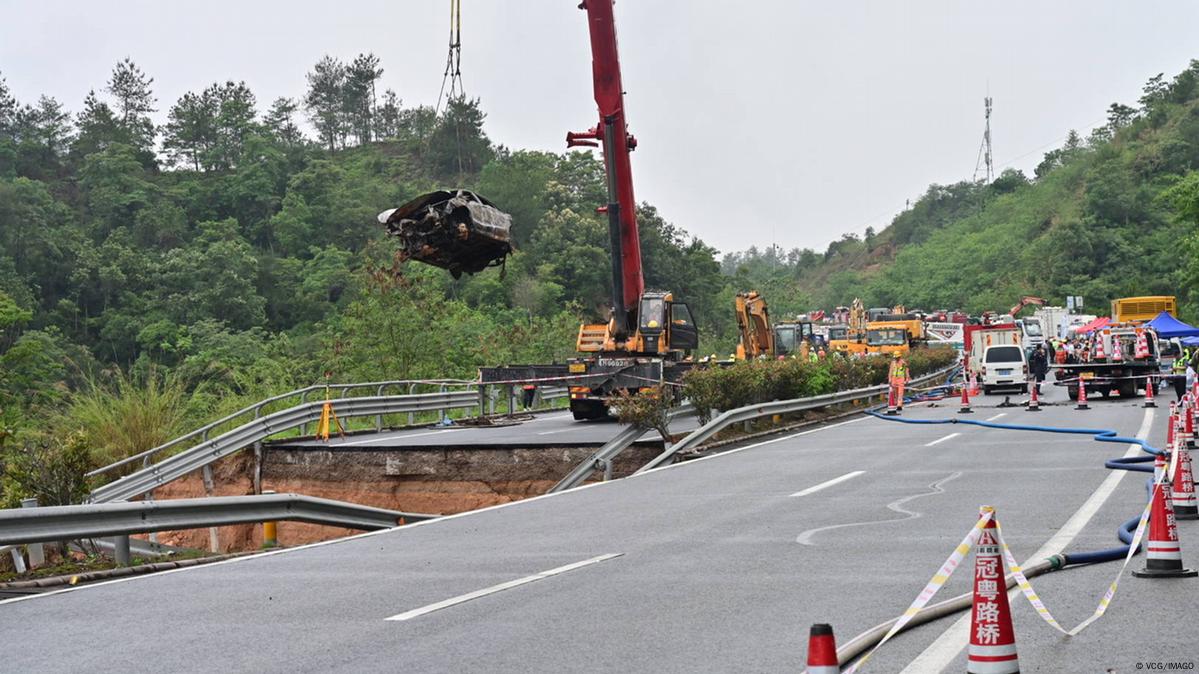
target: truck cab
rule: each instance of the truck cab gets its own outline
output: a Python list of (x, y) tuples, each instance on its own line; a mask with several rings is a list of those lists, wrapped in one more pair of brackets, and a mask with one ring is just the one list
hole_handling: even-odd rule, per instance
[(888, 355), (899, 353), (906, 356), (910, 351), (910, 338), (908, 330), (902, 327), (876, 327), (867, 329), (866, 344), (867, 353), (874, 354), (884, 354)]

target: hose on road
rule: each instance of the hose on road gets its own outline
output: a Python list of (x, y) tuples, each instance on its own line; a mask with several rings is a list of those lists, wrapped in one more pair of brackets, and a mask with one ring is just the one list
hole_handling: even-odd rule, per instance
[[(1090, 435), (1095, 441), (1139, 445), (1147, 456), (1120, 457), (1106, 461), (1104, 467), (1110, 469), (1153, 473), (1153, 467), (1144, 464), (1154, 461), (1163, 451), (1140, 439), (1121, 436), (1114, 430), (1043, 426), (1027, 424), (1004, 424), (978, 420), (954, 418), (944, 419), (913, 419), (880, 414), (877, 407), (865, 412), (881, 420), (916, 425), (962, 424), (995, 429), (1066, 434)], [(1099, 550), (1057, 554), (1024, 568), (1025, 576), (1030, 579), (1051, 572), (1074, 566), (1120, 560), (1127, 556), (1140, 517), (1136, 516), (1121, 524), (1116, 533), (1123, 546)], [(869, 629), (842, 645), (837, 652), (839, 662), (843, 665), (851, 662), (883, 639), (900, 618), (898, 617)], [(912, 616), (901, 632), (932, 621), (971, 608), (974, 593), (968, 592), (958, 596), (924, 608)], [(935, 389), (907, 399), (913, 402), (943, 398), (947, 393)], [(1009, 577), (1007, 583), (1009, 589), (1016, 584), (1014, 577)], [(1152, 492), (1152, 478), (1147, 483), (1147, 491)]]

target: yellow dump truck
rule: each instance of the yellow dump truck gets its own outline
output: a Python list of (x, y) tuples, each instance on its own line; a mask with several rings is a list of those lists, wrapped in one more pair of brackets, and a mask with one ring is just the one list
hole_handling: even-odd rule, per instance
[(1177, 304), (1175, 296), (1143, 296), (1114, 299), (1111, 303), (1111, 318), (1113, 323), (1140, 322), (1150, 321), (1163, 311), (1165, 311), (1177, 319)]

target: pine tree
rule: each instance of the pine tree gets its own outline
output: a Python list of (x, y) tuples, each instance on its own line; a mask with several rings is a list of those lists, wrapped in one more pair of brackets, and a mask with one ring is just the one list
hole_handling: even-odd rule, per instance
[(383, 69), (379, 67), (380, 59), (373, 54), (359, 54), (347, 68), (343, 102), (347, 120), (359, 145), (371, 142), (374, 138), (374, 122), (376, 106), (375, 82), (383, 75)]
[(10, 91), (4, 78), (0, 75), (0, 138), (11, 137), (17, 109), (17, 103)]
[(344, 93), (347, 76), (346, 66), (338, 60), (326, 55), (315, 65), (313, 70), (307, 74), (309, 89), (305, 96), (304, 105), (317, 132), (319, 141), (331, 151), (344, 147), (346, 128), (344, 112)]
[(264, 118), (264, 124), (276, 141), (289, 148), (300, 146), (304, 140), (302, 133), (294, 121), (294, 115), (298, 108), (296, 101), (287, 97), (280, 97), (275, 100)]
[(119, 126), (126, 135), (130, 143), (140, 150), (147, 151), (152, 149), (155, 135), (155, 127), (149, 115), (157, 110), (154, 106), (156, 102), (150, 87), (154, 80), (148, 77), (128, 57), (116, 65), (105, 90), (116, 99)]
[(207, 156), (214, 144), (216, 108), (215, 101), (205, 93), (197, 94), (188, 91), (170, 109), (168, 122), (164, 129), (164, 137), (163, 146), (172, 162), (179, 164), (189, 164), (196, 172), (207, 168)]

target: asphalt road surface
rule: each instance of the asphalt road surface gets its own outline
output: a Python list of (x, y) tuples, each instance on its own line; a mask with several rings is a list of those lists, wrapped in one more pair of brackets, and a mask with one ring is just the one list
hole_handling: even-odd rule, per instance
[[(1129, 451), (1128, 446), (1095, 442), (1086, 437), (955, 426), (908, 425), (859, 416), (840, 423), (758, 442), (741, 450), (559, 494), (339, 541), (0, 603), (1, 669), (8, 671), (432, 671), (793, 672), (802, 670), (809, 624), (829, 621), (842, 641), (903, 611), (976, 520), (979, 504), (992, 504), (1017, 558), (1114, 546), (1116, 525), (1140, 511), (1145, 499), (1144, 474), (1131, 473), (1093, 497), (1111, 473), (1101, 463)], [(1134, 558), (1107, 615), (1077, 637), (1065, 638), (1044, 624), (1021, 596), (1011, 600), (1023, 672), (1151, 672), (1157, 664), (1199, 662), (1199, 633), (1193, 608), (1199, 580), (1145, 580), (1130, 576), (1143, 562)], [(1106, 427), (1162, 443), (1166, 414), (1142, 409), (1139, 401), (1093, 400), (1091, 411), (1074, 411), (1055, 390), (1040, 414), (995, 406), (1003, 396), (981, 398), (972, 418), (1060, 426)], [(867, 672), (959, 672), (965, 669), (965, 633), (954, 616), (916, 629), (887, 643), (863, 669)], [(1068, 629), (1090, 615), (1120, 568), (1111, 563), (1057, 572), (1032, 581), (1047, 606)], [(1188, 566), (1199, 566), (1199, 522), (1180, 522), (1183, 553)], [(956, 418), (955, 400), (932, 407), (908, 407), (905, 418)], [(937, 599), (967, 590), (971, 573), (960, 570)]]
[[(554, 446), (584, 444), (602, 445), (620, 432), (623, 426), (613, 420), (575, 421), (568, 411), (542, 413), (511, 425), (485, 426), (458, 425), (447, 427), (430, 427), (350, 435), (343, 438), (332, 438), (327, 442), (319, 440), (280, 441), (274, 444), (281, 446), (318, 446), (324, 448), (351, 447), (355, 449), (376, 448), (447, 446), (463, 447), (476, 446)], [(692, 430), (698, 425), (694, 416), (675, 420), (671, 431), (680, 432)], [(650, 431), (641, 437), (642, 441), (662, 441), (657, 431)]]

